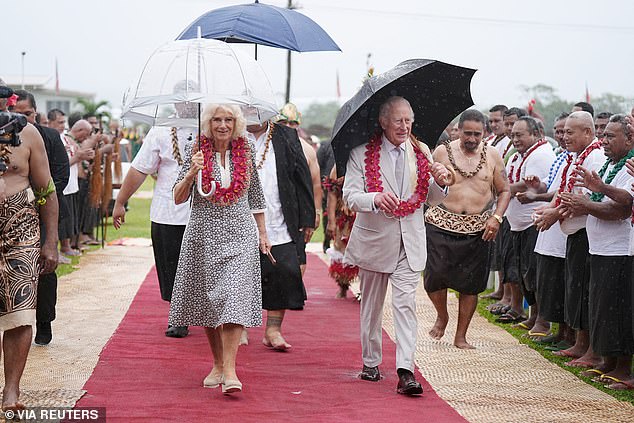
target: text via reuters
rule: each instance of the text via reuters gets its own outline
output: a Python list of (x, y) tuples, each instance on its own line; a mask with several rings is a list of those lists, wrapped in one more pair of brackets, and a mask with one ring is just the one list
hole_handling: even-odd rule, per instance
[(29, 407), (29, 408), (14, 410), (11, 409), (4, 411), (4, 417), (7, 422), (12, 421), (17, 421), (31, 423), (49, 423), (54, 422), (73, 423), (77, 422), (106, 423), (106, 411), (105, 407), (79, 407), (75, 408), (53, 407)]

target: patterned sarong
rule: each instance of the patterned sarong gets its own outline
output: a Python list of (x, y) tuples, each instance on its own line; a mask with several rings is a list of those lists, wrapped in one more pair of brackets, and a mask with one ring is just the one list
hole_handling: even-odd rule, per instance
[(436, 226), (446, 231), (461, 234), (476, 234), (483, 231), (487, 220), (491, 217), (492, 213), (489, 209), (480, 214), (462, 215), (451, 212), (439, 206), (434, 206), (427, 210), (425, 214), (425, 222)]
[(40, 236), (38, 212), (35, 207), (33, 191), (29, 188), (5, 199), (0, 205), (0, 331), (6, 331), (21, 326), (33, 325), (35, 320), (37, 284), (39, 274), (38, 263), (40, 252)]

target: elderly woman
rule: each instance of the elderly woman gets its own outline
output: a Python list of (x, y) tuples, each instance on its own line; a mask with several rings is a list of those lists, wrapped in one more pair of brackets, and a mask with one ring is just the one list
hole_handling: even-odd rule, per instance
[[(202, 116), (202, 132), (199, 149), (192, 143), (186, 149), (184, 162), (174, 188), (174, 199), (177, 204), (187, 201), (193, 193), (191, 216), (184, 235), (170, 310), (169, 323), (173, 326), (204, 326), (213, 356), (213, 367), (202, 386), (212, 388), (222, 386), (222, 393), (240, 392), (243, 387), (236, 374), (235, 363), (242, 328), (261, 325), (262, 292), (258, 247), (266, 255), (271, 247), (266, 233), (264, 215), (265, 203), (262, 189), (254, 162), (254, 154), (245, 135), (245, 120), (240, 108), (230, 105), (207, 105)], [(199, 169), (202, 170), (202, 192), (209, 194), (215, 184), (215, 192), (209, 196), (203, 196), (194, 187)]]

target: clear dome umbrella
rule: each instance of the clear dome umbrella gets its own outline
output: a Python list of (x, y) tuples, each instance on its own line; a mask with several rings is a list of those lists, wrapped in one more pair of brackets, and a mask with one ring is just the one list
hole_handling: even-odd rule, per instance
[[(255, 60), (242, 52), (234, 50), (229, 44), (215, 39), (196, 39), (172, 41), (160, 47), (149, 57), (139, 77), (124, 95), (122, 118), (154, 126), (180, 126), (195, 127), (199, 125), (196, 105), (212, 103), (231, 104), (242, 106), (249, 111), (246, 115), (249, 123), (261, 123), (276, 115), (278, 109), (270, 83), (265, 73)], [(183, 111), (176, 113), (175, 104), (184, 103), (191, 107), (180, 107)]]
[[(200, 126), (201, 105), (210, 103), (239, 105), (244, 110), (247, 124), (261, 123), (277, 115), (277, 107), (274, 94), (267, 76), (255, 60), (242, 52), (234, 50), (229, 44), (218, 40), (197, 38), (188, 40), (178, 40), (167, 43), (156, 50), (147, 61), (137, 81), (129, 88), (124, 96), (122, 118), (128, 120), (155, 126), (182, 127), (197, 127), (200, 141)], [(199, 171), (198, 180), (198, 192), (204, 196), (210, 196), (215, 192), (204, 193), (200, 184), (201, 174)]]

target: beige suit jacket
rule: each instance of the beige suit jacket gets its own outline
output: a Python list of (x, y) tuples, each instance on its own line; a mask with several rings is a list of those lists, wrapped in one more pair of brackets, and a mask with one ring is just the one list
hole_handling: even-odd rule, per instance
[[(423, 271), (426, 261), (426, 236), (423, 213), (423, 207), (408, 216), (401, 218), (388, 217), (381, 211), (375, 210), (374, 203), (375, 193), (368, 193), (365, 181), (365, 159), (366, 143), (353, 149), (349, 157), (343, 190), (343, 197), (350, 208), (358, 213), (346, 249), (344, 262), (358, 266), (365, 270), (384, 273), (393, 273), (396, 268), (402, 239), (410, 268), (414, 271)], [(384, 192), (398, 193), (392, 161), (385, 142), (382, 142), (380, 165)], [(445, 190), (437, 185), (430, 175), (430, 186), (426, 203), (431, 206), (441, 203), (446, 196)], [(413, 189), (410, 178), (405, 177), (403, 198), (409, 198)], [(404, 160), (406, 168), (404, 174), (409, 175), (410, 160)], [(427, 147), (421, 144), (430, 161), (431, 156)]]

